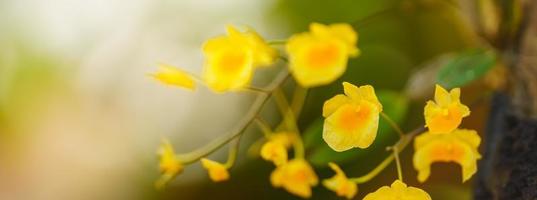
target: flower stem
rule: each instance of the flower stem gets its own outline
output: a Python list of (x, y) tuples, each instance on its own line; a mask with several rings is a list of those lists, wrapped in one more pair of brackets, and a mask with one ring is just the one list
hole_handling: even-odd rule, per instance
[(352, 25), (358, 28), (362, 28), (366, 25), (370, 23), (375, 19), (377, 19), (380, 17), (385, 16), (388, 14), (392, 13), (393, 10), (397, 9), (397, 6), (393, 5), (390, 6), (385, 8), (377, 12), (370, 15), (366, 16), (351, 23), (351, 25)]
[(285, 45), (287, 42), (287, 40), (283, 39), (281, 40), (271, 40), (267, 41), (267, 44), (272, 45)]
[(300, 158), (304, 158), (305, 154), (305, 152), (303, 142), (300, 136), (300, 131), (296, 123), (296, 118), (291, 107), (290, 106), (281, 88), (276, 88), (273, 93), (275, 101), (279, 109), (282, 114), (283, 120), (283, 122), (290, 131), (292, 131), (295, 136), (295, 139), (293, 143), (294, 145), (295, 157)]
[(271, 129), (270, 125), (265, 120), (258, 116), (256, 116), (255, 120), (256, 124), (257, 124), (263, 133), (265, 137), (265, 138), (269, 138), (270, 136), (273, 132)]
[(253, 105), (249, 114), (239, 124), (235, 130), (224, 136), (215, 140), (208, 144), (200, 148), (188, 153), (184, 154), (179, 154), (175, 156), (185, 164), (186, 164), (195, 162), (201, 158), (206, 156), (212, 153), (231, 141), (232, 140), (237, 137), (244, 133), (247, 128), (255, 118), (256, 115), (260, 112), (262, 108), (268, 100), (270, 95), (266, 95), (260, 94), (257, 98)]
[(294, 114), (297, 118), (299, 117), (306, 99), (308, 93), (308, 89), (300, 86), (300, 85), (296, 84), (298, 85), (296, 86), (293, 94), (293, 98), (291, 103), (291, 107)]
[(265, 89), (250, 86), (248, 87), (241, 88), (245, 91), (247, 91), (257, 93), (264, 93), (266, 94), (271, 92), (272, 91), (263, 90)]
[(405, 134), (404, 133), (397, 123), (391, 119), (388, 115), (383, 112), (380, 113), (380, 114), (394, 130), (399, 134), (400, 138), (404, 137)]
[(234, 143), (230, 144), (230, 147), (228, 155), (228, 159), (225, 164), (226, 169), (230, 169), (234, 164), (236, 160), (238, 153), (239, 148), (240, 146), (240, 142), (242, 135), (240, 135), (232, 142)]
[[(296, 86), (293, 93), (293, 98), (290, 105), (296, 119), (297, 118), (299, 117), (305, 101), (306, 97), (308, 93), (308, 89), (302, 87), (298, 85), (296, 85)], [(285, 120), (283, 120), (276, 128), (275, 130), (280, 130), (286, 125)]]
[(395, 145), (393, 148), (393, 153), (396, 163), (397, 171), (398, 175), (398, 179), (403, 182), (403, 177), (402, 172), (401, 165), (399, 157), (399, 152), (397, 147)]
[(367, 182), (373, 178), (377, 175), (391, 163), (394, 159), (393, 154), (392, 154), (389, 156), (384, 160), (376, 167), (368, 173), (365, 175), (359, 177), (353, 178), (349, 178), (349, 180), (357, 184), (363, 183)]
[[(350, 178), (349, 180), (353, 181), (353, 182), (358, 184), (367, 182), (373, 178), (377, 175), (389, 165), (394, 159), (394, 154), (391, 154), (386, 158), (376, 167), (372, 170), (366, 174), (362, 176), (354, 178)], [(399, 153), (400, 152), (405, 149), (405, 148), (412, 140), (416, 135), (424, 131), (425, 130), (422, 125), (420, 127), (416, 129), (410, 133), (403, 135), (405, 136), (399, 139), (399, 141), (392, 147), (398, 149), (395, 152)]]
[(267, 140), (263, 137), (260, 137), (254, 142), (249, 147), (247, 151), (247, 155), (255, 158), (259, 156), (259, 153), (262, 146), (266, 141)]
[[(248, 126), (254, 121), (255, 117), (259, 114), (266, 103), (269, 100), (272, 93), (260, 93), (256, 98), (254, 102), (246, 116), (240, 121), (237, 127), (227, 134), (195, 150), (188, 153), (181, 154), (177, 154), (176, 157), (178, 159), (184, 164), (189, 164), (195, 162), (200, 159), (214, 152), (235, 138), (239, 136), (244, 133)], [(289, 72), (285, 70), (276, 77), (275, 79), (267, 88), (268, 91), (273, 91), (285, 82), (289, 76)]]

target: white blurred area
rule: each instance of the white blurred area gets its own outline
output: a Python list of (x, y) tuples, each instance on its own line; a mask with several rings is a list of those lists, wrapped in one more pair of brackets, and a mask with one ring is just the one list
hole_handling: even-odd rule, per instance
[[(12, 142), (18, 144), (8, 152), (3, 152), (0, 167), (0, 199), (55, 199), (145, 199), (144, 190), (151, 190), (151, 178), (158, 173), (155, 152), (162, 137), (169, 137), (179, 153), (191, 150), (228, 131), (243, 113), (249, 99), (247, 95), (216, 95), (202, 87), (194, 92), (163, 86), (148, 78), (146, 74), (156, 69), (156, 63), (163, 62), (178, 66), (200, 75), (203, 60), (200, 47), (205, 39), (224, 33), (225, 24), (250, 25), (265, 36), (282, 35), (282, 30), (271, 30), (263, 13), (271, 7), (272, 1), (231, 0), (214, 0), (210, 1), (192, 0), (166, 1), (140, 0), (5, 0), (0, 3), (0, 24), (1, 28), (0, 39), (2, 58), (11, 58), (10, 62), (5, 61), (0, 70), (0, 84), (9, 84), (10, 72), (19, 67), (16, 54), (9, 57), (11, 40), (23, 40), (28, 47), (58, 57), (64, 65), (72, 91), (46, 100), (45, 106), (28, 115), (31, 122), (23, 129), (27, 136)], [(181, 184), (208, 178), (198, 164), (193, 166), (174, 184)]]

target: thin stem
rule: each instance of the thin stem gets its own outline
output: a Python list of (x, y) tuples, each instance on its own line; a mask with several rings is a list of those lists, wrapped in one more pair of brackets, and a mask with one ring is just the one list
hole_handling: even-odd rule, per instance
[(376, 167), (368, 173), (366, 175), (354, 178), (349, 178), (349, 180), (353, 182), (358, 184), (367, 182), (373, 178), (377, 175), (391, 163), (394, 159), (393, 154), (389, 154), (391, 155), (389, 156), (384, 160)]
[(358, 28), (362, 28), (366, 25), (370, 23), (376, 18), (383, 16), (387, 15), (385, 14), (390, 14), (391, 12), (397, 8), (396, 4), (386, 8), (370, 15), (366, 16), (351, 23), (351, 25), (352, 25)]
[(261, 147), (265, 142), (265, 140), (269, 138), (273, 132), (268, 122), (260, 117), (261, 116), (256, 116), (255, 120), (257, 125), (258, 125), (262, 132), (264, 137), (262, 137), (258, 139), (248, 148), (247, 153), (250, 156), (255, 157), (259, 155), (259, 152)]
[(247, 128), (255, 118), (265, 104), (268, 100), (269, 95), (263, 95), (259, 95), (251, 109), (250, 108), (251, 112), (247, 116), (247, 117), (242, 120), (234, 131), (231, 131), (231, 133), (219, 138), (204, 146), (191, 152), (185, 154), (181, 154), (177, 155), (177, 158), (186, 164), (195, 162), (196, 161), (203, 157), (205, 157), (210, 154), (217, 150), (235, 138), (239, 136), (244, 133)]
[(263, 90), (265, 89), (250, 86), (248, 87), (241, 88), (243, 89), (241, 90), (257, 93), (264, 93), (266, 94), (271, 92), (272, 91)]
[(300, 85), (296, 84), (298, 85), (296, 86), (293, 94), (293, 98), (291, 103), (291, 107), (295, 116), (298, 118), (299, 117), (306, 99), (308, 93), (308, 89), (300, 86)]
[[(394, 156), (395, 155), (391, 154), (386, 158), (376, 167), (365, 175), (358, 177), (348, 179), (358, 184), (367, 182), (373, 178), (377, 175), (389, 165), (394, 159)], [(397, 148), (397, 153), (398, 153), (405, 149), (406, 147), (412, 140), (416, 135), (426, 130), (421, 126), (410, 133), (404, 135), (404, 137), (400, 138), (398, 142), (394, 145), (392, 146)]]
[[(206, 156), (212, 153), (231, 141), (235, 138), (244, 133), (247, 128), (253, 121), (258, 114), (259, 114), (266, 103), (270, 99), (271, 93), (260, 93), (256, 98), (253, 104), (246, 115), (239, 123), (237, 127), (227, 134), (191, 152), (177, 155), (175, 156), (184, 164), (189, 164), (195, 162), (201, 158)], [(269, 91), (273, 90), (278, 87), (286, 81), (289, 76), (288, 71), (284, 71), (279, 74), (271, 84), (267, 87)]]
[(289, 130), (294, 131), (299, 131), (298, 126), (297, 128), (295, 117), (289, 104), (282, 89), (281, 88), (277, 88), (273, 93), (275, 101), (279, 110), (283, 117), (283, 122)]
[(263, 133), (265, 137), (265, 138), (269, 138), (270, 136), (273, 132), (271, 129), (270, 125), (265, 120), (258, 116), (256, 116), (255, 119), (256, 124), (257, 124)]
[[(301, 115), (300, 114), (302, 109), (309, 89), (301, 87), (300, 85), (296, 85), (296, 86), (293, 93), (293, 97), (291, 103), (291, 108), (294, 114), (295, 118), (299, 118), (297, 117)], [(282, 127), (286, 125), (285, 120), (276, 127), (276, 130), (280, 130)]]
[(267, 41), (267, 44), (272, 45), (285, 45), (287, 42), (287, 40), (283, 39), (281, 40), (271, 40)]
[(397, 125), (398, 124), (394, 122), (396, 121), (394, 121), (387, 115), (383, 112), (380, 113), (380, 114), (388, 123), (399, 135), (401, 138), (405, 135), (401, 128)]
[(188, 73), (191, 77), (195, 81), (205, 86), (206, 86), (206, 85), (202, 78), (194, 74), (190, 73)]
[(258, 157), (259, 155), (260, 150), (263, 144), (265, 143), (266, 139), (264, 137), (260, 137), (252, 144), (250, 146), (247, 151), (247, 154), (252, 157)]
[(396, 163), (397, 171), (398, 175), (398, 179), (401, 181), (403, 181), (403, 177), (402, 172), (401, 165), (398, 153), (399, 152), (397, 147), (395, 145), (393, 148), (393, 153)]
[(281, 88), (278, 88), (274, 90), (273, 95), (274, 93), (274, 98), (279, 109), (282, 114), (284, 122), (289, 130), (291, 130), (295, 136), (296, 137), (293, 144), (294, 144), (295, 156), (299, 158), (304, 158), (305, 154), (304, 145), (299, 133), (300, 132), (297, 125), (296, 124), (296, 119), (292, 110)]
[(228, 169), (229, 169), (233, 166), (236, 160), (238, 153), (240, 145), (240, 142), (242, 135), (241, 135), (235, 139), (231, 145), (229, 151), (228, 155), (228, 159), (224, 166)]

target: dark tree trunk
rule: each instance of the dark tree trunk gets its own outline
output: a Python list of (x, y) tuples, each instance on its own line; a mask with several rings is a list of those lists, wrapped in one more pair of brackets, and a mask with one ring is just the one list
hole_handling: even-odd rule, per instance
[(510, 97), (504, 94), (496, 94), (492, 101), (492, 108), (490, 117), (488, 122), (487, 133), (484, 143), (485, 147), (485, 152), (484, 157), (480, 163), (476, 182), (475, 193), (475, 199), (480, 200), (492, 200), (490, 199), (513, 200), (521, 199), (528, 200), (533, 200), (537, 199), (537, 121), (530, 119), (521, 117), (513, 113), (514, 110), (510, 101)]
[(498, 199), (503, 200), (537, 200), (537, 2), (531, 1), (524, 2), (523, 6), (522, 19), (517, 30), (507, 29), (511, 31), (499, 35), (503, 38), (499, 44), (503, 52), (502, 58), (509, 70), (508, 76), (509, 84), (505, 91), (500, 92), (494, 95), (491, 105), (492, 107), (484, 141), (484, 157), (480, 162), (476, 181), (474, 197), (478, 200)]

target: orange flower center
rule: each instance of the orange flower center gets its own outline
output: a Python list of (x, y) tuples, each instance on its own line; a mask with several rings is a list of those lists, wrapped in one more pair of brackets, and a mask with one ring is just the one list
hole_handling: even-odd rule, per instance
[(291, 176), (293, 181), (301, 183), (307, 182), (308, 178), (309, 178), (308, 173), (305, 169), (297, 169), (297, 170), (293, 172), (292, 176)]
[(354, 106), (348, 105), (342, 108), (343, 109), (339, 119), (339, 127), (340, 127), (347, 131), (352, 131), (364, 126), (364, 125), (371, 113), (371, 107), (363, 104), (359, 106)]
[(270, 149), (270, 158), (273, 160), (280, 159), (285, 155), (281, 153), (284, 152), (285, 152), (285, 148), (282, 146), (275, 144), (273, 144)]
[(437, 132), (446, 133), (447, 133), (451, 131), (459, 126), (462, 120), (462, 114), (456, 106), (450, 106), (444, 113), (432, 119), (430, 128), (436, 129), (431, 131)]
[(436, 146), (431, 150), (431, 157), (433, 161), (442, 161), (446, 162), (453, 161), (457, 161), (461, 159), (464, 155), (464, 149), (459, 145), (451, 143), (447, 143), (449, 144), (438, 145), (434, 145)]
[(340, 180), (338, 189), (337, 190), (338, 195), (344, 195), (350, 192), (351, 188), (352, 187), (348, 184), (350, 183), (345, 182), (345, 180)]
[(330, 43), (323, 43), (325, 44), (320, 44), (316, 45), (310, 49), (307, 53), (307, 57), (308, 65), (309, 66), (313, 68), (321, 68), (328, 67), (334, 64), (336, 61), (340, 53), (341, 53), (339, 49), (336, 44)]
[(219, 66), (219, 71), (224, 74), (230, 74), (228, 75), (236, 74), (240, 73), (240, 72), (243, 68), (243, 66), (247, 64), (247, 56), (245, 52), (237, 51), (228, 51), (223, 54), (217, 61), (217, 66)]

